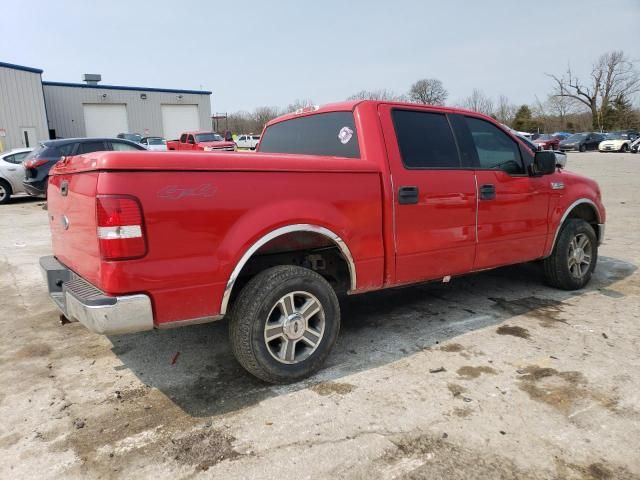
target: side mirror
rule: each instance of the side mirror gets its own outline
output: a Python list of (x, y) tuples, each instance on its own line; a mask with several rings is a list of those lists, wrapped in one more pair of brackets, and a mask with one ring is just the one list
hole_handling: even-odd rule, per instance
[(540, 151), (536, 151), (533, 164), (530, 167), (530, 174), (533, 176), (540, 176), (554, 173), (556, 169), (556, 156), (553, 151), (545, 150)]
[(556, 167), (559, 168), (566, 168), (567, 156), (565, 153), (559, 151), (555, 151), (552, 153), (554, 153), (556, 160)]

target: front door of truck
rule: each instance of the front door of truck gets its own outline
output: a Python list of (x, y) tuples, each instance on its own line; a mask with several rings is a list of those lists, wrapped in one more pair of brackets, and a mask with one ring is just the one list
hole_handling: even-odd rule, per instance
[(548, 228), (548, 212), (551, 188), (549, 177), (533, 177), (528, 175), (523, 154), (524, 150), (514, 139), (493, 123), (479, 117), (456, 115), (453, 121), (457, 137), (462, 145), (471, 145), (469, 155), (476, 166), (475, 175), (477, 180), (478, 196), (477, 231), (477, 247), (474, 265), (474, 270), (478, 270), (532, 260), (542, 256), (547, 238)]
[(394, 244), (396, 259), (396, 270), (395, 283), (408, 283), (439, 278), (467, 272), (472, 269), (475, 254), (476, 188), (473, 170), (460, 155), (447, 114), (427, 107), (399, 107), (388, 105), (380, 105), (379, 110), (385, 140), (393, 190)]

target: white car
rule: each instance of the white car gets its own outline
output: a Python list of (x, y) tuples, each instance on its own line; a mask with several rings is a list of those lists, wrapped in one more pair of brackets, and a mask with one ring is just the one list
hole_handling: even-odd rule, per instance
[(12, 195), (25, 192), (22, 185), (25, 175), (25, 171), (22, 163), (25, 158), (33, 149), (31, 148), (21, 148), (6, 152), (0, 153), (0, 204), (8, 203)]
[(235, 142), (238, 148), (247, 148), (252, 150), (256, 150), (255, 149), (260, 140), (260, 135), (249, 134), (239, 135)]
[(628, 152), (630, 149), (630, 145), (633, 140), (635, 140), (635, 136), (631, 134), (623, 132), (613, 132), (608, 134), (602, 142), (600, 142), (598, 149), (601, 152), (611, 151), (622, 152)]
[(167, 151), (167, 144), (165, 139), (161, 137), (143, 137), (139, 143), (144, 146), (147, 150), (154, 151)]

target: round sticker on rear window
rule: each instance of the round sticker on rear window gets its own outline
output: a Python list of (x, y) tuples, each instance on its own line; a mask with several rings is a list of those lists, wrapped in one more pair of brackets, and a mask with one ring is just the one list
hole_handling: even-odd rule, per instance
[(347, 144), (351, 139), (353, 135), (353, 130), (346, 126), (345, 126), (340, 129), (340, 130), (338, 134), (338, 138), (343, 145)]

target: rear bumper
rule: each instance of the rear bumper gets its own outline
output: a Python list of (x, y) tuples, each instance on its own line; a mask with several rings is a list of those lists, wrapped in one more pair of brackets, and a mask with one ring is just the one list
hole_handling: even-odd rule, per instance
[(67, 318), (72, 321), (78, 321), (91, 331), (106, 335), (126, 334), (154, 329), (151, 300), (147, 295), (141, 294), (122, 296), (108, 296), (69, 269), (52, 256), (40, 257), (40, 265), (44, 279), (47, 284), (50, 297)]
[(25, 192), (32, 196), (44, 196), (46, 193), (47, 180), (31, 182), (25, 181), (22, 184)]

